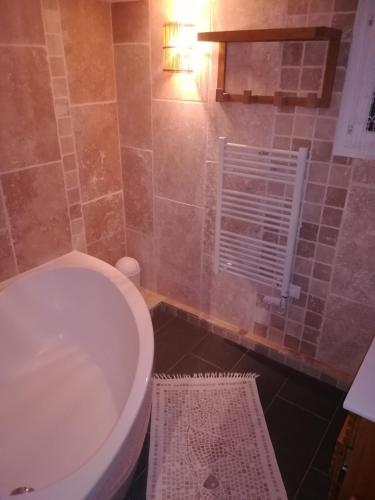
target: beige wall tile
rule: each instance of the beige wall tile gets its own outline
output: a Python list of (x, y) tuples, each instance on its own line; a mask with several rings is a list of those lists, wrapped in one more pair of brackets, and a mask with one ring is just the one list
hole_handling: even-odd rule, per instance
[(253, 0), (249, 2), (248, 0), (216, 0), (213, 4), (212, 18), (213, 30), (233, 30), (259, 28), (265, 28), (279, 26), (283, 21), (286, 11), (287, 0), (280, 0), (277, 2), (266, 2), (263, 0)]
[(122, 230), (121, 232), (112, 234), (108, 237), (106, 237), (87, 245), (87, 252), (91, 255), (105, 261), (114, 266), (119, 259), (125, 255), (125, 247), (124, 234)]
[(48, 54), (48, 55), (55, 56), (62, 56), (64, 52), (63, 46), (62, 37), (59, 33), (58, 35), (52, 34), (46, 35), (47, 50)]
[(130, 148), (122, 148), (122, 161), (123, 183), (126, 220), (126, 227), (146, 233), (153, 233), (153, 194), (152, 171), (152, 152)]
[(157, 286), (156, 281), (155, 248), (153, 236), (137, 231), (127, 229), (126, 233), (127, 249), (127, 255), (134, 258), (139, 262), (141, 269), (141, 286), (148, 289), (156, 289)]
[(44, 12), (44, 16), (45, 32), (49, 34), (60, 34), (61, 32), (61, 27), (59, 11), (57, 6), (56, 8), (51, 6), (51, 7), (45, 9)]
[(17, 273), (14, 256), (9, 233), (7, 229), (0, 229), (0, 282), (7, 279), (11, 277)]
[(256, 299), (256, 287), (246, 279), (230, 275), (222, 272), (217, 274), (213, 273), (213, 258), (205, 254), (203, 257), (202, 272), (202, 277), (201, 306), (202, 310), (214, 316), (217, 316), (235, 324), (248, 331), (254, 319)]
[(51, 72), (52, 77), (63, 77), (65, 76), (65, 72), (64, 61), (62, 57), (54, 56), (49, 58), (49, 60)]
[(61, 77), (57, 77), (52, 79), (52, 84), (53, 94), (55, 98), (60, 98), (69, 96), (68, 95), (68, 91), (66, 78)]
[(350, 373), (355, 374), (358, 369), (369, 346), (373, 337), (373, 327), (375, 320), (375, 313), (374, 308), (369, 305), (355, 303), (343, 298), (331, 295), (328, 300), (327, 307), (326, 320), (324, 324), (318, 354), (318, 359)]
[(149, 11), (148, 0), (141, 0), (136, 2), (122, 3), (113, 3), (112, 8), (113, 38), (115, 43), (124, 42), (130, 42), (135, 43), (140, 42), (145, 43), (149, 41)]
[(2, 229), (6, 227), (6, 219), (5, 206), (3, 200), (2, 192), (1, 187), (1, 179), (0, 181), (0, 229)]
[(2, 0), (0, 6), (0, 43), (36, 44), (45, 44), (40, 2), (39, 0)]
[(115, 46), (115, 60), (117, 84), (121, 145), (150, 149), (151, 147), (151, 100), (149, 48), (144, 45)]
[[(123, 215), (124, 211), (123, 206), (123, 200), (122, 193), (117, 193), (87, 203), (82, 206), (86, 233), (86, 238), (89, 245), (92, 243), (105, 238), (108, 238), (114, 234), (123, 232), (124, 224)], [(124, 240), (124, 235), (122, 239)]]
[(207, 159), (215, 161), (218, 157), (218, 137), (223, 136), (227, 137), (230, 142), (235, 142), (262, 147), (272, 147), (272, 133), (276, 109), (274, 106), (257, 105), (257, 104), (248, 105), (236, 103), (213, 103), (209, 108), (208, 148)]
[(206, 128), (207, 118), (205, 105), (193, 103), (165, 102), (160, 101), (154, 102), (153, 123), (154, 147), (154, 167), (156, 194), (171, 199), (191, 204), (202, 205), (203, 201), (205, 157), (206, 147)]
[(375, 304), (375, 289), (374, 285), (375, 269), (374, 255), (375, 241), (375, 225), (374, 221), (375, 199), (375, 189), (363, 187), (353, 187), (349, 195), (347, 209), (344, 213), (343, 225), (338, 247), (337, 257), (332, 286), (333, 293), (356, 301)]
[(201, 242), (203, 215), (203, 209), (162, 199), (156, 197), (155, 204), (155, 218), (157, 245), (157, 287), (159, 292), (172, 297), (182, 302), (196, 307), (199, 305), (200, 291)]
[(245, 89), (252, 90), (253, 94), (268, 95), (272, 95), (277, 88), (279, 82), (280, 68), (280, 64), (270, 63), (272, 61), (280, 61), (282, 50), (282, 44), (276, 43), (230, 43), (227, 49), (226, 84), (226, 89), (228, 92), (242, 94)]
[(16, 168), (53, 161), (59, 159), (59, 151), (48, 69), (45, 50), (41, 48), (17, 47), (0, 47), (0, 144), (0, 171), (10, 170)]
[(6, 206), (9, 214), (11, 228), (19, 270), (23, 271), (70, 251), (71, 247), (71, 238), (61, 163), (54, 163), (3, 175), (2, 179)]
[(76, 104), (88, 102), (107, 101), (115, 98), (111, 19), (110, 4), (93, 0), (65, 0), (60, 3), (64, 44), (71, 101)]
[(86, 202), (94, 198), (122, 189), (117, 121), (115, 104), (100, 104), (87, 106), (77, 106), (72, 109), (73, 126), (77, 149), (77, 154), (82, 196), (82, 201)]

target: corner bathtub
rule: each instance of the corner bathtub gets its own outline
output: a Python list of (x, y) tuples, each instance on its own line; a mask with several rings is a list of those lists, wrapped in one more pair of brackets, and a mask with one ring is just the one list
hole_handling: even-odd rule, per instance
[[(147, 429), (151, 403), (149, 385), (152, 367), (154, 346), (152, 326), (148, 309), (141, 295), (131, 282), (114, 268), (97, 259), (78, 252), (72, 252), (48, 264), (17, 277), (0, 291), (0, 499), (23, 498), (30, 500), (105, 500), (115, 497), (126, 488), (139, 455)], [(20, 487), (32, 487), (35, 491), (19, 496), (9, 496), (12, 490)]]

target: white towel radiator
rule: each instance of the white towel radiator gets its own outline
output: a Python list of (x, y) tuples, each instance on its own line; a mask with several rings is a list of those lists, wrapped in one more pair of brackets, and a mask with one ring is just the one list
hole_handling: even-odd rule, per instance
[(220, 154), (219, 163), (215, 243), (215, 272), (223, 271), (246, 278), (256, 283), (269, 286), (280, 292), (280, 297), (269, 296), (264, 299), (268, 302), (285, 306), (288, 297), (300, 298), (300, 287), (291, 283), (291, 278), (295, 245), (299, 226), (299, 218), (307, 157), (307, 148), (300, 148), (298, 152), (275, 149), (259, 148), (227, 142), (227, 138), (221, 136), (219, 140)]

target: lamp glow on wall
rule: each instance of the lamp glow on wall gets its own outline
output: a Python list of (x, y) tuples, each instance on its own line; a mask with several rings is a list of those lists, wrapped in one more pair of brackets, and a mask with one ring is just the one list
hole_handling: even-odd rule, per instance
[(163, 70), (173, 72), (193, 72), (193, 47), (195, 43), (195, 36), (196, 38), (195, 27), (193, 24), (186, 24), (175, 22), (170, 22), (163, 25), (163, 37), (164, 41), (163, 46)]

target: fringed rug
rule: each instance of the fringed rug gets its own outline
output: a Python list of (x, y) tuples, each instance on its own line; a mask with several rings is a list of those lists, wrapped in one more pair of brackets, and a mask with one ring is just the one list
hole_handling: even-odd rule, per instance
[(286, 500), (287, 498), (267, 428), (259, 398), (254, 374), (237, 374), (186, 376), (171, 377), (160, 375), (153, 378), (153, 389), (150, 449), (148, 471), (147, 500)]

